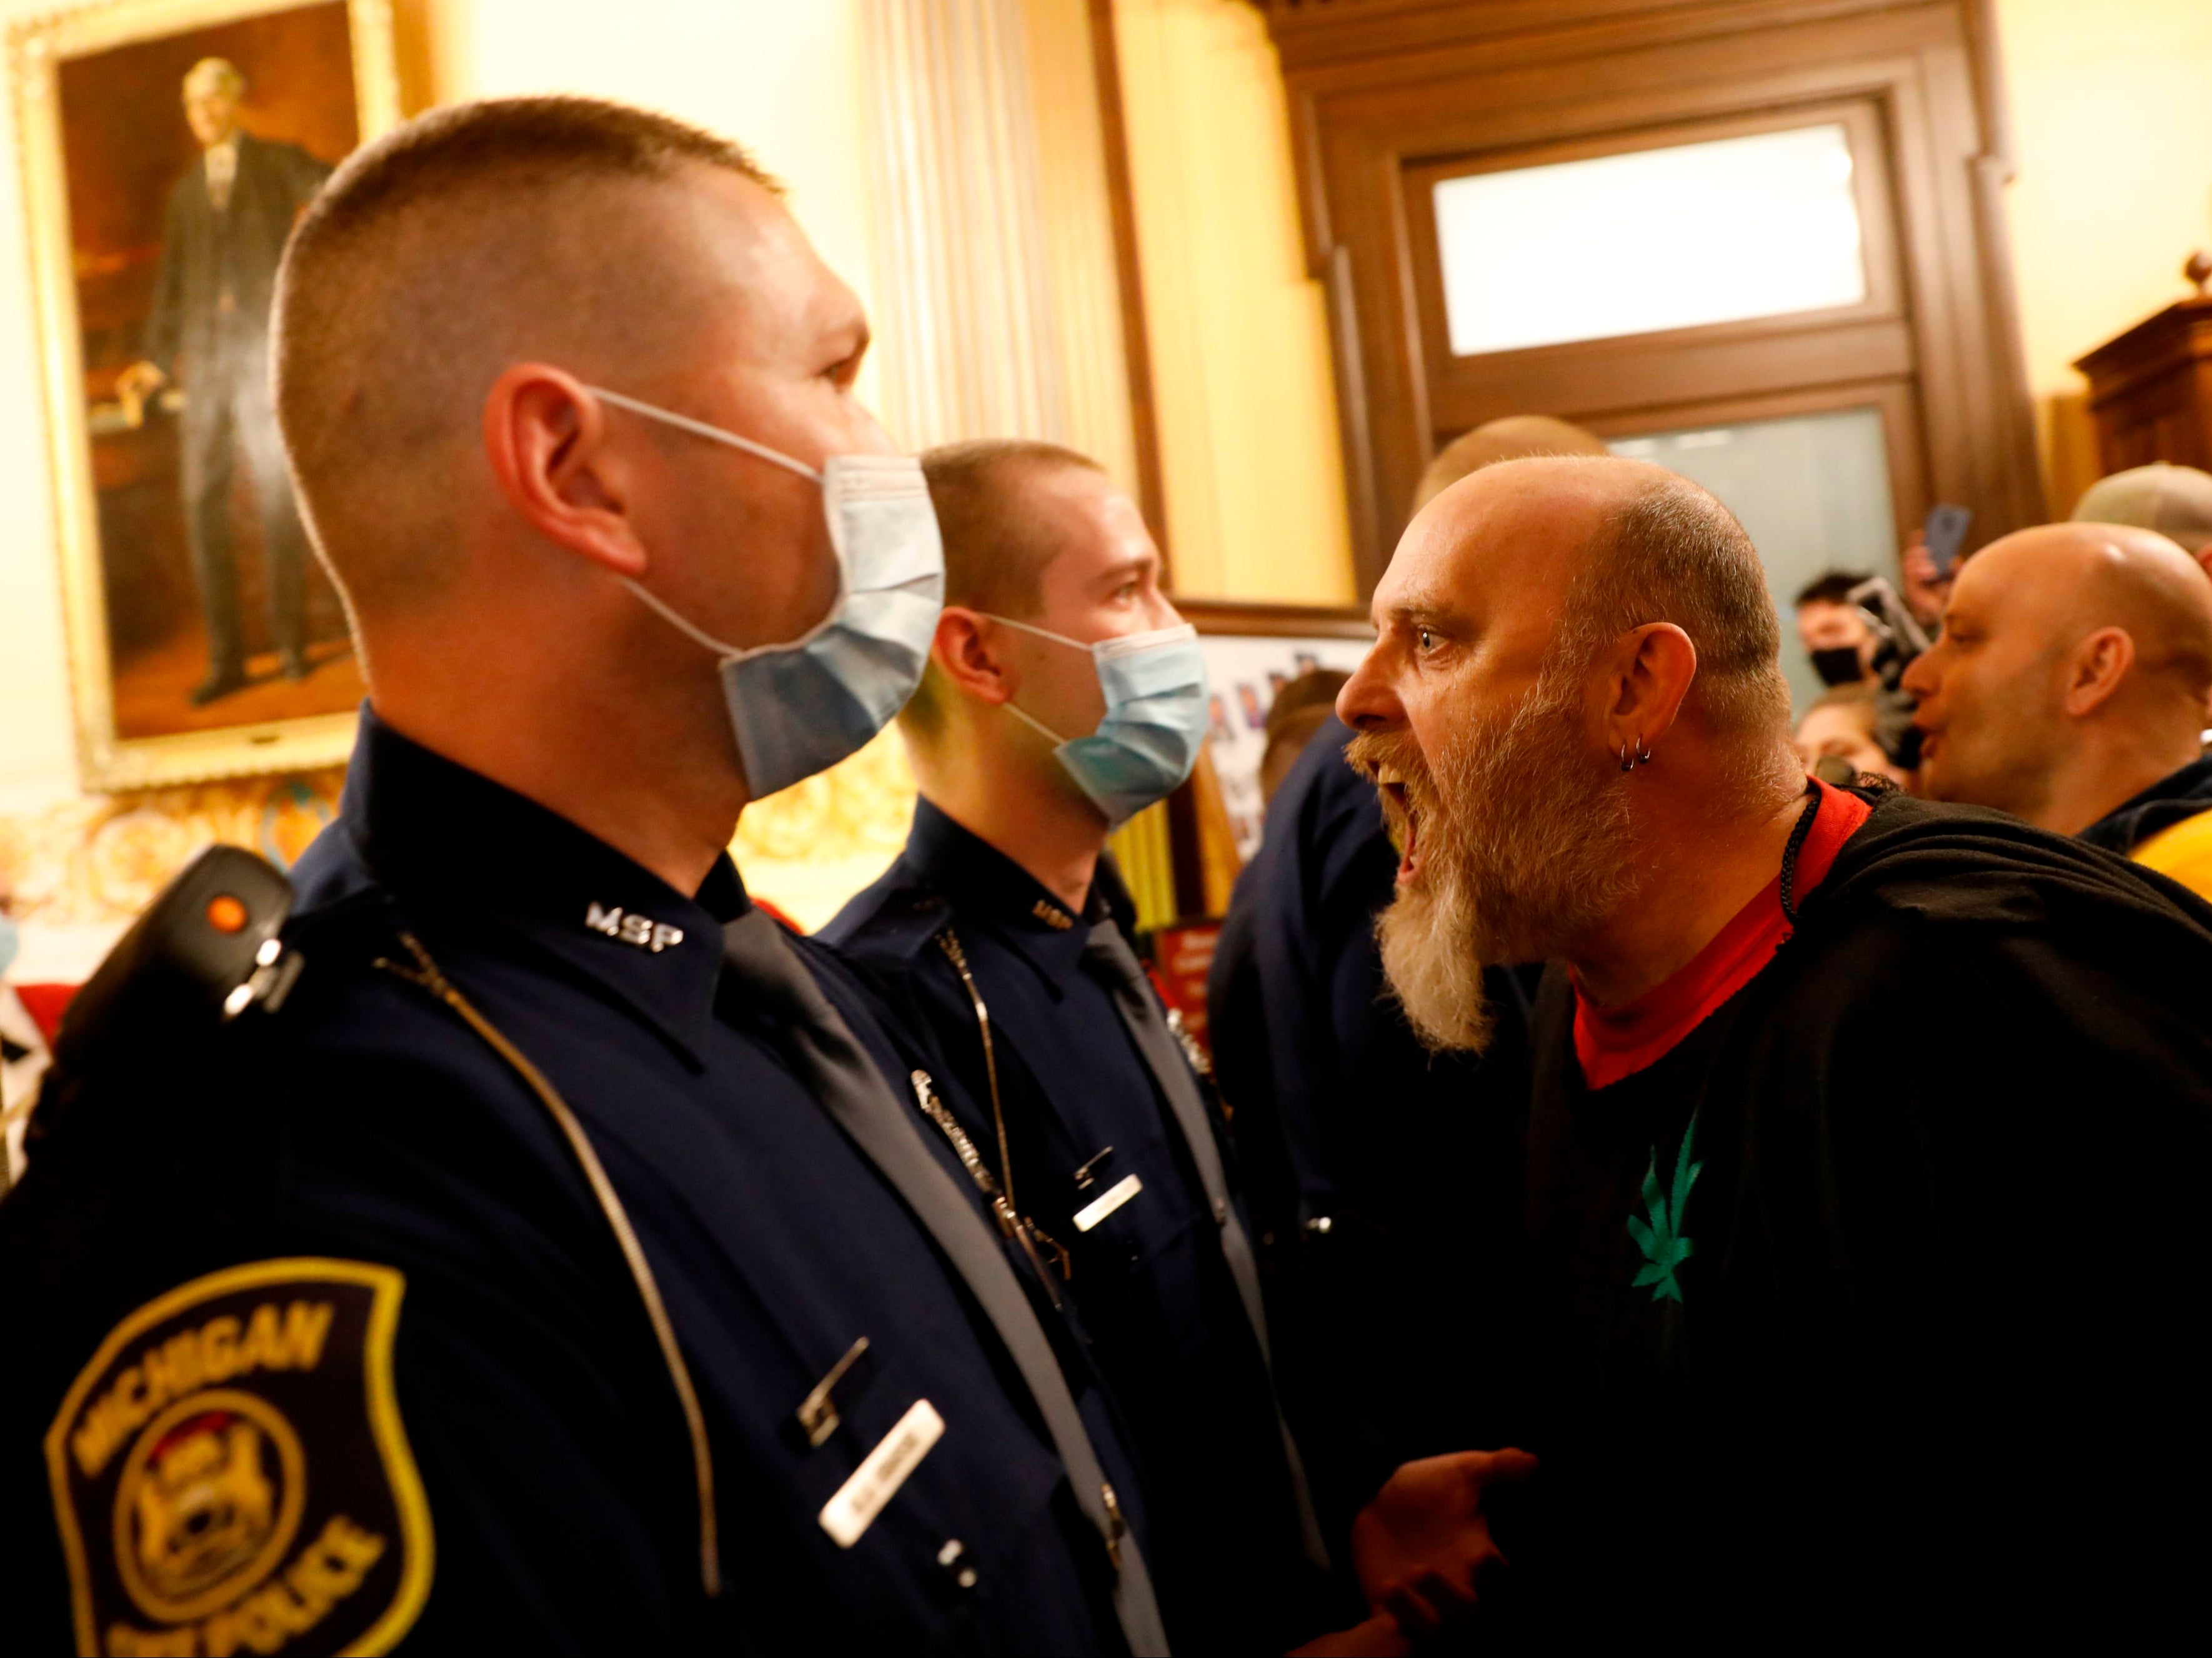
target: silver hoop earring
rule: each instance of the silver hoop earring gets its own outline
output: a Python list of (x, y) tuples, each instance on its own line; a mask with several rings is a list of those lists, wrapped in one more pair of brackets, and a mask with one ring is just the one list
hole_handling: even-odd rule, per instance
[(1645, 744), (1643, 738), (1640, 734), (1637, 741), (1636, 764), (1647, 765), (1655, 758)]
[(1632, 771), (1635, 762), (1630, 755), (1627, 743), (1624, 740), (1620, 747), (1619, 754), (1620, 770), (1625, 774)]

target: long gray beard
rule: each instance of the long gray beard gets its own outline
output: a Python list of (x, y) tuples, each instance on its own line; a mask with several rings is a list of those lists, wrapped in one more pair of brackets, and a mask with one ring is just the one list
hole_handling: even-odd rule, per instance
[(1616, 909), (1633, 887), (1626, 779), (1591, 752), (1580, 726), (1579, 687), (1545, 677), (1499, 726), (1471, 731), (1439, 756), (1436, 774), (1425, 782), (1419, 879), (1384, 911), (1376, 926), (1386, 978), (1417, 1035), (1431, 1050), (1486, 1052), (1495, 1032), (1483, 981), (1485, 967), (1544, 960)]

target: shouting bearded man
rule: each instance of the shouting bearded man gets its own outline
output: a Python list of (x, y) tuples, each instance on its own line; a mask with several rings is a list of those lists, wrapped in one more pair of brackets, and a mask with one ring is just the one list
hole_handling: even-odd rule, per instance
[(2212, 973), (2212, 911), (2160, 876), (2000, 815), (1806, 780), (1792, 754), (1777, 621), (1756, 551), (1735, 519), (1700, 488), (1654, 466), (1606, 458), (1505, 462), (1454, 485), (1414, 519), (1374, 598), (1379, 644), (1340, 697), (1354, 762), (1376, 777), (1403, 858), (1380, 936), (1390, 984), (1432, 1047), (1480, 1049), (1486, 964), (1551, 960), (1535, 1021), (1524, 1246), (1535, 1329), (1510, 1346), (1539, 1366), (1545, 1410), (1525, 1430), (1549, 1496), (1503, 1538), (1551, 1645), (1576, 1631), (1744, 1645), (1934, 1625), (1978, 1632), (2093, 1617), (2102, 1630), (2169, 1617), (2201, 1575), (2211, 1445), (2194, 1356), (2206, 1339), (2212, 1054), (2202, 1005)]

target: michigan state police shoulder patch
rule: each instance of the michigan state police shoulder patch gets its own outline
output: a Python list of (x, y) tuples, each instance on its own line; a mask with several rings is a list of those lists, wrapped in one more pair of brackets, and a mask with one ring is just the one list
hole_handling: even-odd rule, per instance
[(137, 1309), (112, 1331), (73, 1384), (44, 1441), (48, 1471), (70, 1576), (77, 1645), (81, 1654), (383, 1653), (411, 1625), (428, 1590), (433, 1542), (426, 1503), (398, 1413), (391, 1364), (404, 1277), (392, 1267), (337, 1260), (294, 1257), (250, 1263), (196, 1278)]

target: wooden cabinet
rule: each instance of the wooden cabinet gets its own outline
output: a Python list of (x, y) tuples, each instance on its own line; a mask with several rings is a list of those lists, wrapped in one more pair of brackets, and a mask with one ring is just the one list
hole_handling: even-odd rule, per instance
[(2212, 295), (2204, 292), (2203, 277), (2212, 272), (2199, 254), (2186, 271), (2198, 282), (2197, 293), (2146, 319), (2080, 359), (2073, 365), (2089, 380), (2089, 411), (2095, 428), (2100, 470), (2106, 473), (2160, 461), (2212, 470)]

